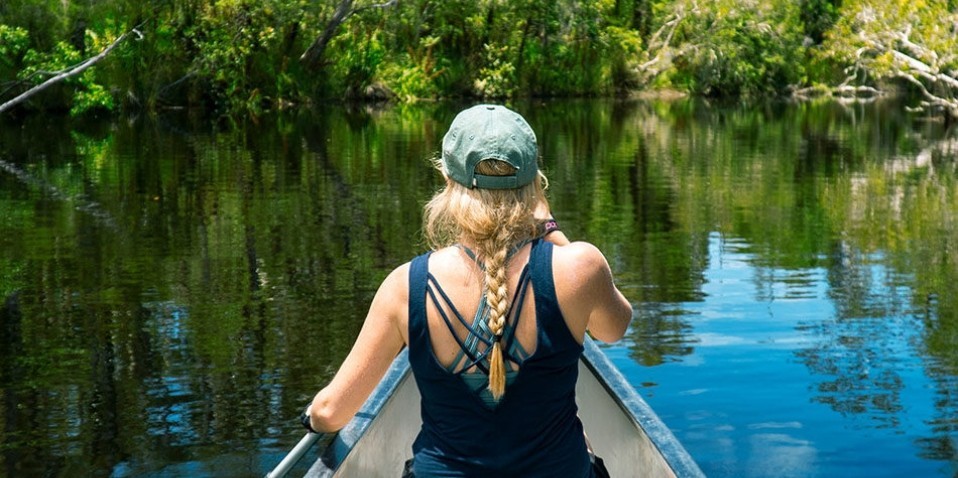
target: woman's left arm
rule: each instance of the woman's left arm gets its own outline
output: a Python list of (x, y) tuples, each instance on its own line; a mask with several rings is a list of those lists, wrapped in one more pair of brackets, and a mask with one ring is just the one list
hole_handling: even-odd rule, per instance
[(353, 347), (330, 383), (317, 393), (307, 411), (311, 428), (318, 433), (338, 431), (354, 416), (382, 378), (393, 360), (405, 344), (406, 339), (402, 329), (408, 314), (408, 281), (409, 263), (392, 271), (382, 283), (373, 300), (364, 323)]

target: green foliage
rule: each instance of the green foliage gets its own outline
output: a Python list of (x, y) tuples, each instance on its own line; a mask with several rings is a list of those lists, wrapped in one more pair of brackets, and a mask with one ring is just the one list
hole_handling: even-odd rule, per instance
[(9, 89), (12, 91), (13, 87), (4, 85), (4, 79), (15, 77), (21, 67), (23, 57), (28, 49), (29, 43), (29, 35), (26, 29), (18, 27), (13, 27), (0, 23), (0, 103), (3, 99), (2, 92)]
[(382, 76), (384, 80), (400, 98), (410, 101), (419, 98), (427, 98), (441, 95), (436, 79), (445, 73), (448, 61), (444, 59), (436, 60), (435, 50), (442, 40), (436, 36), (427, 36), (420, 39), (419, 48), (411, 49), (408, 53), (398, 55), (398, 61), (391, 62), (384, 68)]
[(331, 69), (334, 77), (341, 81), (338, 89), (346, 92), (346, 96), (360, 96), (373, 81), (386, 55), (386, 49), (380, 40), (381, 35), (380, 31), (363, 29), (359, 31), (352, 31), (348, 34), (341, 35), (331, 43), (332, 50), (344, 52), (340, 55), (335, 56), (335, 62)]
[(780, 0), (765, 2), (743, 2), (735, 0), (721, 0), (704, 5), (693, 6), (677, 1), (673, 9), (684, 9), (686, 13), (676, 31), (676, 41), (671, 78), (675, 85), (694, 93), (709, 96), (728, 96), (773, 94), (801, 81), (804, 75), (803, 66), (804, 49), (798, 9), (790, 0)]
[(8, 69), (15, 68), (19, 65), (23, 55), (27, 50), (29, 38), (27, 30), (17, 27), (11, 27), (7, 25), (0, 24), (0, 68)]
[(635, 73), (637, 66), (636, 64), (642, 50), (642, 41), (637, 31), (627, 28), (611, 26), (603, 31), (603, 42), (607, 47), (608, 54), (610, 61), (608, 66), (611, 82), (618, 88), (629, 88), (638, 87), (638, 80)]
[(216, 103), (224, 105), (228, 109), (245, 109), (255, 111), (260, 110), (261, 92), (254, 80), (259, 72), (253, 70), (258, 56), (267, 54), (277, 39), (276, 29), (273, 25), (271, 2), (258, 2), (250, 0), (219, 0), (201, 9), (197, 23), (185, 31), (188, 38), (195, 45), (196, 51), (191, 67)]
[(413, 101), (418, 98), (425, 98), (434, 96), (436, 92), (435, 84), (430, 81), (428, 72), (424, 70), (422, 66), (415, 63), (410, 57), (405, 57), (398, 63), (387, 66), (383, 72), (383, 77), (398, 96), (407, 101)]
[(81, 55), (73, 46), (65, 42), (61, 42), (56, 44), (51, 52), (39, 52), (32, 49), (28, 50), (24, 56), (23, 62), (25, 65), (18, 75), (22, 79), (26, 79), (47, 72), (52, 72), (65, 69), (81, 61)]
[(942, 68), (954, 68), (955, 36), (944, 21), (955, 0), (878, 1), (870, 0), (716, 0), (709, 2), (690, 0), (447, 0), (404, 0), (388, 8), (368, 8), (379, 1), (354, 0), (354, 12), (335, 28), (318, 66), (308, 69), (298, 59), (326, 29), (340, 0), (261, 0), (73, 2), (10, 0), (0, 10), (0, 84), (7, 84), (59, 58), (86, 59), (105, 43), (139, 24), (143, 39), (128, 43), (70, 86), (44, 98), (43, 107), (77, 112), (131, 107), (196, 106), (219, 112), (257, 112), (327, 98), (360, 98), (390, 90), (403, 101), (443, 97), (591, 96), (624, 93), (644, 88), (671, 88), (711, 97), (778, 95), (795, 85), (820, 83), (833, 84), (846, 78), (848, 68), (860, 68), (872, 82), (888, 77), (898, 65), (887, 55), (858, 55), (865, 43), (862, 34), (881, 41), (880, 32), (899, 32), (910, 24), (913, 36), (940, 54)]
[[(954, 71), (958, 66), (958, 58), (952, 53), (958, 49), (958, 39), (952, 26), (958, 21), (958, 14), (950, 12), (947, 0), (897, 0), (886, 2), (878, 2), (867, 0), (847, 0), (842, 7), (840, 18), (826, 35), (820, 54), (820, 62), (831, 66), (832, 78), (820, 78), (824, 82), (834, 82), (840, 80), (839, 75), (850, 78), (860, 84), (878, 84), (914, 72), (916, 65), (905, 58), (907, 56), (927, 65), (934, 71)], [(900, 51), (904, 56), (893, 52)]]
[(821, 44), (824, 39), (825, 34), (832, 26), (839, 17), (839, 9), (843, 0), (801, 0), (800, 5), (801, 14), (800, 15), (805, 34), (809, 37), (814, 45)]
[[(41, 52), (31, 49), (27, 50), (22, 59), (23, 68), (18, 72), (18, 79), (28, 86), (41, 83), (51, 76), (78, 64), (85, 59), (74, 46), (66, 42), (61, 42), (56, 44), (51, 52)], [(64, 85), (73, 88), (73, 95), (64, 102), (69, 105), (70, 114), (75, 116), (90, 112), (105, 110), (110, 112), (114, 107), (114, 101), (112, 96), (105, 86), (98, 82), (95, 67), (86, 70), (79, 75), (64, 80)], [(108, 42), (102, 41), (98, 35), (91, 31), (85, 32), (87, 40), (95, 47), (101, 46), (105, 47)]]
[(0, 5), (0, 23), (21, 28), (29, 32), (31, 47), (41, 50), (47, 50), (72, 33), (70, 29), (69, 20), (65, 13), (64, 3), (59, 0), (4, 0)]
[(480, 96), (494, 98), (510, 97), (517, 91), (516, 67), (510, 60), (512, 56), (508, 45), (498, 47), (490, 44), (484, 45), (483, 66), (479, 71), (475, 83), (475, 91)]
[(541, 95), (585, 95), (608, 94), (633, 84), (632, 73), (642, 42), (638, 32), (618, 25), (614, 2), (565, 3), (557, 1), (544, 6), (536, 2), (530, 2), (508, 17), (518, 16), (526, 21), (510, 29), (509, 25), (517, 22), (507, 20), (497, 29), (512, 32), (511, 43), (516, 46), (511, 50), (517, 66), (515, 74), (519, 82), (520, 91)]
[(84, 87), (77, 90), (73, 100), (73, 105), (70, 110), (70, 114), (75, 116), (83, 114), (87, 112), (98, 110), (105, 110), (109, 111), (113, 110), (115, 105), (113, 97), (105, 87), (97, 83), (95, 79), (95, 74), (92, 70), (88, 70), (79, 76), (79, 83)]

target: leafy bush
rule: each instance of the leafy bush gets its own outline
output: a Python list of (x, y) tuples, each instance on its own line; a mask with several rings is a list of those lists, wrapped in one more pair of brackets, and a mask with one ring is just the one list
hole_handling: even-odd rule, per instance
[(474, 83), (475, 93), (480, 97), (500, 98), (513, 96), (517, 90), (516, 67), (511, 60), (512, 54), (509, 45), (500, 46), (485, 44), (484, 49), (483, 67), (479, 71)]
[(386, 49), (380, 40), (380, 31), (362, 29), (338, 37), (331, 42), (331, 48), (342, 53), (335, 57), (332, 73), (341, 83), (337, 89), (344, 92), (349, 97), (356, 97), (362, 95), (365, 89), (373, 82), (386, 54)]

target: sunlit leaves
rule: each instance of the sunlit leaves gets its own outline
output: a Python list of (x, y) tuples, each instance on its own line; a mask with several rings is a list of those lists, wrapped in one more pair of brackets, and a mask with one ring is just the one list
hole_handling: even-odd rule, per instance
[(497, 98), (512, 96), (516, 90), (515, 66), (510, 60), (510, 48), (506, 46), (498, 47), (487, 44), (484, 48), (484, 65), (480, 70), (475, 81), (474, 87), (476, 92), (479, 96)]
[(699, 2), (679, 0), (665, 10), (664, 22), (674, 22), (674, 27), (666, 27), (666, 32), (675, 30), (670, 43), (663, 45), (661, 54), (671, 62), (671, 67), (661, 73), (670, 77), (675, 85), (695, 93), (717, 96), (755, 95), (779, 92), (802, 79), (804, 47), (798, 8), (792, 1), (748, 2), (724, 0), (713, 2)]
[(18, 64), (23, 54), (27, 49), (29, 39), (27, 29), (0, 24), (0, 67), (10, 68)]
[[(497, 97), (608, 95), (663, 87), (717, 97), (781, 95), (796, 86), (833, 85), (852, 79), (857, 84), (874, 84), (908, 76), (924, 82), (915, 65), (887, 51), (897, 46), (938, 72), (953, 76), (958, 67), (955, 12), (946, 0), (889, 1), (865, 0), (713, 0), (467, 1), (403, 0), (387, 9), (367, 8), (382, 1), (356, 0), (353, 13), (342, 23), (330, 22), (340, 1), (272, 0), (240, 0), (143, 2), (120, 0), (113, 2), (31, 2), (16, 1), (0, 17), (0, 83), (35, 72), (39, 59), (29, 50), (48, 59), (69, 57), (64, 45), (72, 47), (85, 58), (110, 39), (144, 19), (143, 40), (121, 50), (89, 76), (72, 81), (83, 86), (74, 94), (48, 95), (42, 106), (80, 111), (129, 107), (199, 106), (219, 112), (261, 111), (330, 98), (398, 98), (405, 101), (443, 97)], [(331, 26), (332, 37), (318, 65), (304, 65), (298, 57)]]
[(910, 74), (917, 64), (909, 62), (905, 57), (895, 53), (897, 51), (927, 65), (936, 70), (944, 71), (958, 67), (958, 57), (953, 53), (958, 47), (958, 33), (954, 26), (958, 20), (958, 15), (950, 11), (946, 2), (941, 0), (900, 1), (880, 2), (869, 0), (854, 0), (843, 3), (840, 19), (826, 35), (821, 56), (844, 67), (844, 74), (860, 83), (870, 83), (893, 79), (901, 72)]
[[(66, 42), (58, 42), (51, 52), (41, 52), (31, 49), (26, 52), (22, 61), (24, 66), (18, 73), (18, 77), (27, 85), (39, 84), (49, 78), (79, 63), (84, 59), (80, 52), (72, 45)], [(67, 79), (66, 84), (75, 86), (75, 92), (71, 99), (70, 114), (77, 115), (93, 110), (112, 110), (114, 106), (113, 97), (110, 93), (102, 84), (98, 82), (95, 68), (90, 68), (77, 77)], [(87, 38), (95, 45), (99, 45), (99, 38), (94, 32), (87, 32)]]

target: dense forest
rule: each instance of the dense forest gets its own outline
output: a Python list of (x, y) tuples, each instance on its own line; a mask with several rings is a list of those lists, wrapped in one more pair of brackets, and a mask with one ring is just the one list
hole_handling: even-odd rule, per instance
[(669, 91), (712, 97), (807, 97), (832, 96), (862, 100), (893, 93), (908, 95), (911, 106), (958, 118), (958, 0), (444, 0), (150, 0), (6, 0), (0, 4), (0, 113), (61, 110), (75, 115), (188, 107), (223, 113), (252, 113), (310, 105), (329, 100), (406, 101), (451, 97), (499, 98), (633, 95), (638, 92)]

